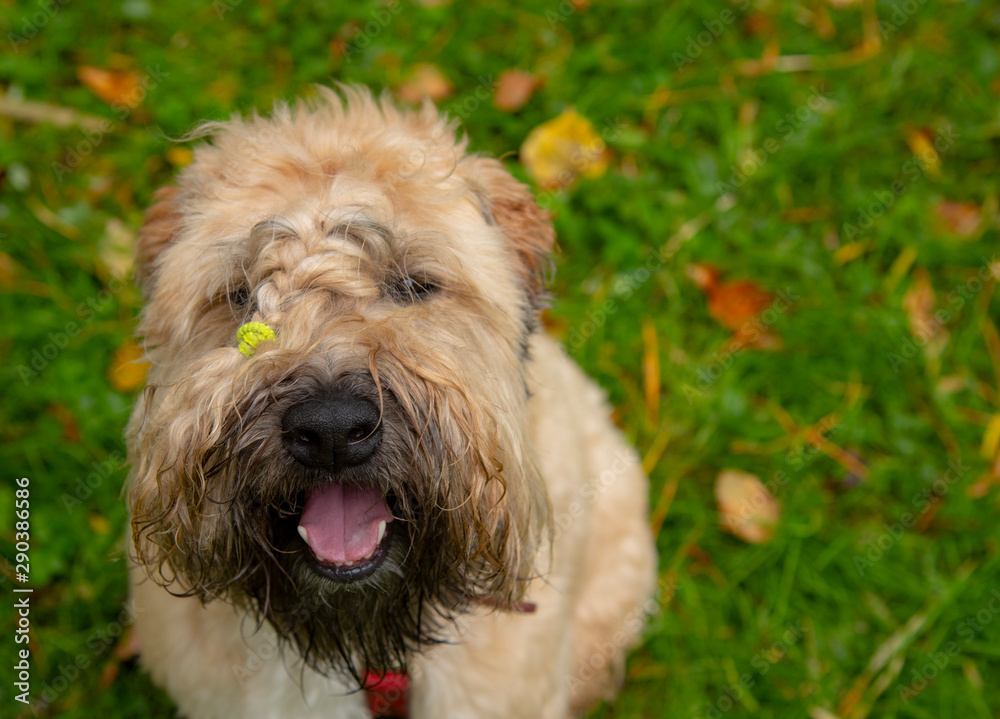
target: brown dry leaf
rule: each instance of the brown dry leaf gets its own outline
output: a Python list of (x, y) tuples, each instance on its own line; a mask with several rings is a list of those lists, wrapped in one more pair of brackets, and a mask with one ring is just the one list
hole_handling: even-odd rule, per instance
[(982, 212), (980, 206), (973, 202), (959, 202), (944, 200), (935, 205), (935, 214), (949, 232), (957, 236), (968, 238), (976, 235), (982, 222)]
[(137, 104), (142, 95), (137, 92), (141, 82), (141, 75), (133, 71), (110, 70), (91, 66), (82, 66), (77, 69), (77, 75), (81, 82), (100, 98), (111, 105), (122, 105), (131, 107)]
[(936, 308), (936, 299), (930, 276), (926, 269), (920, 268), (914, 272), (914, 280), (903, 297), (902, 305), (907, 314), (911, 333), (923, 346), (927, 356), (933, 358), (939, 355), (948, 339), (948, 332), (943, 323), (935, 316)]
[(416, 103), (426, 98), (436, 101), (446, 98), (453, 94), (454, 88), (452, 84), (435, 65), (428, 63), (421, 63), (414, 66), (407, 81), (398, 88), (398, 95), (403, 101)]
[(115, 352), (108, 373), (109, 381), (116, 390), (124, 392), (133, 390), (141, 386), (145, 381), (149, 366), (148, 362), (141, 361), (143, 356), (143, 350), (129, 337), (122, 344)]
[(781, 514), (780, 505), (756, 476), (742, 471), (725, 469), (718, 475), (715, 486), (715, 495), (720, 515), (720, 527), (745, 541), (753, 544), (766, 543), (772, 539)]
[(542, 83), (540, 78), (530, 73), (512, 69), (501, 73), (497, 81), (497, 86), (494, 96), (494, 103), (498, 109), (508, 112), (515, 112), (526, 104), (534, 92)]
[(520, 150), (520, 158), (527, 171), (540, 186), (547, 189), (554, 189), (570, 185), (579, 177), (595, 178), (603, 175), (607, 169), (610, 154), (603, 140), (596, 132), (592, 124), (573, 109), (568, 109), (558, 116), (534, 128), (526, 138)]

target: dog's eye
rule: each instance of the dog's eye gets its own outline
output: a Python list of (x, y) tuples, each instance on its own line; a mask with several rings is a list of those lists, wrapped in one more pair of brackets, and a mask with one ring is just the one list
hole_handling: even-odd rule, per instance
[(228, 303), (235, 308), (244, 308), (249, 304), (250, 296), (249, 290), (244, 286), (240, 286), (228, 292)]
[(243, 285), (239, 285), (229, 289), (226, 296), (226, 301), (228, 305), (234, 313), (241, 314), (245, 312), (250, 305), (251, 301), (250, 289)]
[(390, 292), (395, 300), (409, 302), (414, 302), (422, 300), (427, 296), (439, 290), (440, 286), (431, 279), (424, 277), (415, 278), (408, 276), (403, 276), (396, 279), (390, 286)]

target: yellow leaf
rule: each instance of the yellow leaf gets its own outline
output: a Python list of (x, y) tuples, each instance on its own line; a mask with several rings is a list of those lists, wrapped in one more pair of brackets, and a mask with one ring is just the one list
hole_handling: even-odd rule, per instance
[(737, 470), (724, 470), (718, 475), (715, 486), (715, 495), (720, 514), (720, 524), (722, 528), (749, 543), (765, 543), (771, 540), (780, 517), (780, 505), (756, 476)]
[(91, 529), (98, 535), (107, 535), (111, 530), (110, 524), (106, 518), (100, 514), (92, 513), (88, 518)]
[(557, 117), (540, 125), (530, 132), (521, 147), (520, 158), (527, 171), (540, 186), (550, 189), (571, 185), (578, 177), (597, 178), (607, 172), (609, 153), (603, 140), (596, 132), (592, 124), (573, 109), (568, 109)]
[(867, 250), (867, 243), (863, 242), (854, 242), (842, 246), (835, 251), (833, 258), (836, 264), (841, 265), (851, 261), (864, 254)]
[(930, 131), (920, 128), (911, 128), (905, 131), (906, 141), (914, 155), (921, 163), (925, 172), (933, 178), (939, 177), (941, 163), (939, 154), (935, 148)]
[(174, 146), (168, 149), (165, 154), (169, 163), (175, 167), (179, 168), (187, 166), (193, 160), (193, 155), (192, 150), (186, 147)]
[(990, 460), (997, 456), (1000, 448), (1000, 414), (994, 414), (988, 422), (983, 438), (981, 448), (981, 455), (985, 460)]
[(140, 347), (131, 339), (126, 339), (114, 354), (108, 373), (110, 383), (116, 390), (124, 392), (133, 390), (141, 386), (145, 381), (149, 366), (148, 362), (142, 361), (143, 353)]

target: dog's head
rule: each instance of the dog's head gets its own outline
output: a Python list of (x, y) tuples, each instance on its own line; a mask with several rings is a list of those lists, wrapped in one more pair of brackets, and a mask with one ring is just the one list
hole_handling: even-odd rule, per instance
[[(172, 591), (238, 603), (269, 622), (317, 669), (350, 672), (399, 666), (408, 652), (437, 639), (440, 624), (480, 599), (503, 607), (519, 600), (547, 526), (547, 497), (533, 462), (527, 428), (525, 366), (553, 234), (547, 216), (497, 161), (465, 154), (465, 141), (430, 106), (406, 113), (357, 89), (345, 89), (343, 98), (323, 89), (317, 103), (278, 108), (270, 117), (211, 124), (176, 186), (159, 191), (137, 244), (137, 276), (148, 301), (140, 327), (151, 363), (149, 385), (134, 412), (128, 435), (133, 473), (129, 494), (137, 560)], [(248, 358), (237, 349), (236, 329), (248, 321), (266, 323), (276, 333)]]

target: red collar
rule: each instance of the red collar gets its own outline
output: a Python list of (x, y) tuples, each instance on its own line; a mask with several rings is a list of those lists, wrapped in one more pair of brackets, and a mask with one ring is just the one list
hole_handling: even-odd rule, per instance
[[(404, 719), (409, 716), (409, 703), (410, 681), (408, 674), (404, 671), (382, 673), (367, 671), (364, 680), (364, 688), (370, 713), (376, 718)], [(516, 612), (531, 613), (537, 608), (533, 602), (516, 603), (509, 608)], [(498, 607), (503, 606), (493, 600), (480, 598), (477, 603)]]
[(366, 675), (364, 684), (369, 710), (373, 717), (381, 717), (404, 718), (409, 716), (409, 696), (410, 682), (408, 674), (404, 672), (387, 672), (383, 674), (369, 671)]

